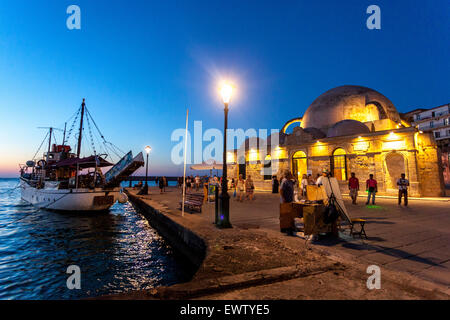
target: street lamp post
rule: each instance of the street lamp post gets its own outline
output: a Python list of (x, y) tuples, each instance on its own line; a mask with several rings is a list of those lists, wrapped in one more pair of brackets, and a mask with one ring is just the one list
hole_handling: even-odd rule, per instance
[(229, 209), (230, 197), (228, 193), (227, 174), (227, 141), (228, 111), (228, 107), (231, 97), (232, 92), (232, 88), (229, 84), (224, 84), (221, 89), (221, 93), (224, 104), (224, 137), (223, 160), (222, 190), (219, 197), (220, 201), (220, 218), (218, 222), (217, 227), (222, 228), (232, 228), (229, 217)]
[(146, 145), (145, 150), (147, 154), (146, 161), (146, 173), (145, 184), (142, 190), (142, 192), (141, 194), (147, 195), (148, 193), (148, 168), (149, 158), (149, 154), (151, 150), (151, 147)]

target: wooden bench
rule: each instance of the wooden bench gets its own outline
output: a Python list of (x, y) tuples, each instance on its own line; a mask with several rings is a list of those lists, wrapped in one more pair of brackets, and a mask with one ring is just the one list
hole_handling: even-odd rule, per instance
[[(350, 235), (358, 235), (362, 238), (363, 234), (367, 240), (368, 238), (365, 231), (364, 227), (366, 220), (362, 219), (352, 219), (351, 222), (352, 222), (351, 224)], [(360, 225), (360, 230), (359, 232), (355, 232), (353, 231), (355, 223), (359, 223)]]
[[(185, 197), (184, 206), (192, 210), (198, 210), (200, 213), (202, 210), (202, 206), (204, 202), (204, 194), (202, 193), (186, 193)], [(182, 200), (178, 203), (180, 204), (180, 209), (182, 206)]]

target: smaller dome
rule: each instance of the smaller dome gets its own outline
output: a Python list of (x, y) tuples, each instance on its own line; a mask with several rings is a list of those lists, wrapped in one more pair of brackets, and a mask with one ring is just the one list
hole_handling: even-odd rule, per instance
[(325, 133), (321, 130), (313, 127), (308, 128), (304, 129), (304, 133), (305, 132), (311, 135), (313, 139), (321, 139), (326, 137)]
[(364, 124), (363, 123), (356, 120), (342, 120), (337, 123), (330, 128), (328, 129), (327, 136), (328, 137), (346, 136), (353, 135), (361, 134), (370, 133), (370, 131), (368, 127)]

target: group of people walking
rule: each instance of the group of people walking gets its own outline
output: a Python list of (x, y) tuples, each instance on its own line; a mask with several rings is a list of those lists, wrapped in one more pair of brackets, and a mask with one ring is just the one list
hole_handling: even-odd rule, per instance
[[(162, 193), (166, 191), (165, 188), (168, 187), (168, 182), (166, 177), (164, 176), (160, 177), (156, 177), (155, 180), (155, 184), (159, 187), (160, 191), (160, 193)], [(143, 181), (139, 181), (134, 187), (136, 189), (140, 189), (144, 187)]]
[[(403, 202), (406, 207), (408, 204), (408, 191), (409, 181), (403, 172), (400, 177), (397, 181), (398, 193), (398, 204), (401, 205), (402, 201), (402, 197), (404, 200)], [(375, 202), (375, 196), (378, 191), (378, 187), (377, 182), (374, 178), (373, 174), (369, 174), (369, 179), (366, 180), (366, 190), (368, 194), (366, 205), (370, 205), (370, 201), (374, 206)], [(355, 174), (356, 173), (351, 173), (351, 177), (348, 182), (349, 192), (350, 196), (352, 200), (352, 204), (356, 205), (356, 201), (360, 187), (359, 181)]]
[[(276, 193), (280, 192), (280, 199), (282, 203), (293, 202), (299, 201), (300, 197), (306, 198), (307, 190), (307, 185), (315, 185), (319, 186), (323, 184), (323, 179), (330, 176), (329, 171), (324, 168), (322, 175), (318, 174), (316, 180), (310, 175), (304, 174), (300, 182), (297, 179), (288, 169), (284, 173), (280, 183), (275, 175), (272, 179), (272, 193)], [(409, 181), (403, 172), (397, 181), (398, 193), (398, 204), (402, 205), (402, 199), (405, 206), (408, 206), (408, 193)], [(366, 190), (368, 194), (367, 198), (366, 205), (370, 204), (375, 205), (375, 197), (378, 190), (378, 184), (371, 173), (366, 181)], [(356, 205), (357, 201), (358, 193), (360, 189), (360, 185), (359, 180), (353, 171), (349, 180), (348, 181), (349, 194), (352, 200), (352, 204)]]
[[(186, 189), (188, 192), (194, 190), (199, 191), (203, 186), (205, 184), (209, 183), (211, 179), (206, 176), (201, 177), (197, 175), (195, 177), (191, 175), (192, 176), (186, 176), (186, 182), (185, 180)], [(182, 188), (183, 186), (183, 177), (179, 177), (177, 181), (177, 187)], [(216, 178), (218, 177), (213, 177)]]
[[(312, 175), (303, 174), (301, 181), (300, 181), (287, 169), (283, 174), (280, 183), (276, 176), (272, 176), (272, 193), (276, 193), (281, 192), (284, 186), (290, 187), (292, 181), (292, 193), (293, 201), (298, 201), (302, 198), (306, 198), (307, 190), (307, 185), (321, 185), (323, 177), (328, 175), (328, 171), (325, 169), (322, 175), (318, 174), (315, 180)], [(283, 197), (282, 193), (280, 197)]]
[(250, 175), (247, 176), (247, 179), (244, 180), (242, 174), (240, 174), (238, 180), (237, 178), (237, 182), (233, 177), (231, 180), (230, 188), (233, 192), (233, 197), (237, 197), (238, 202), (239, 201), (243, 203), (244, 199), (253, 200), (254, 198), (254, 190), (255, 188), (254, 183)]
[[(284, 172), (280, 182), (275, 175), (272, 178), (272, 193), (280, 193), (280, 199), (282, 203), (298, 201), (302, 198), (306, 198), (308, 185), (317, 185), (319, 186), (323, 184), (323, 179), (330, 176), (329, 170), (324, 169), (322, 173), (317, 175), (315, 180), (311, 174), (303, 174), (300, 182), (288, 169)], [(249, 174), (245, 180), (241, 173), (238, 179), (232, 178), (229, 182), (229, 190), (233, 192), (233, 197), (237, 198), (238, 201), (242, 202), (246, 199), (253, 200), (255, 187), (252, 179)], [(186, 188), (188, 192), (194, 189), (198, 190), (207, 184), (212, 184), (220, 188), (222, 177), (210, 177), (206, 176), (202, 177), (198, 176), (186, 176)], [(408, 206), (408, 193), (409, 181), (403, 172), (397, 181), (398, 193), (398, 204), (401, 205), (403, 199), (404, 206)], [(366, 205), (370, 204), (375, 205), (375, 198), (378, 191), (378, 184), (373, 174), (369, 174), (369, 178), (365, 182), (367, 197)], [(356, 205), (358, 194), (360, 190), (360, 182), (353, 171), (348, 181), (349, 194), (352, 200), (352, 204)], [(156, 183), (159, 188), (161, 193), (165, 192), (165, 188), (169, 185), (165, 176), (156, 178)], [(179, 177), (177, 181), (177, 186), (182, 189), (183, 183), (183, 177)], [(136, 187), (143, 187), (141, 181)]]

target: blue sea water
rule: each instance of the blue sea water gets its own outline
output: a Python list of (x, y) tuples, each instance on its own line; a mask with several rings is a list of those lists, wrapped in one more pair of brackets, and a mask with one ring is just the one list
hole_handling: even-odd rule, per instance
[[(18, 179), (0, 179), (0, 299), (77, 299), (124, 292), (131, 290), (151, 288), (160, 285), (168, 285), (188, 280), (191, 273), (185, 261), (177, 255), (157, 232), (149, 225), (147, 220), (129, 204), (115, 204), (109, 212), (100, 214), (60, 213), (38, 210), (21, 200)], [(69, 265), (78, 265), (81, 271), (81, 289), (68, 289), (66, 283), (69, 276), (66, 272)]]

